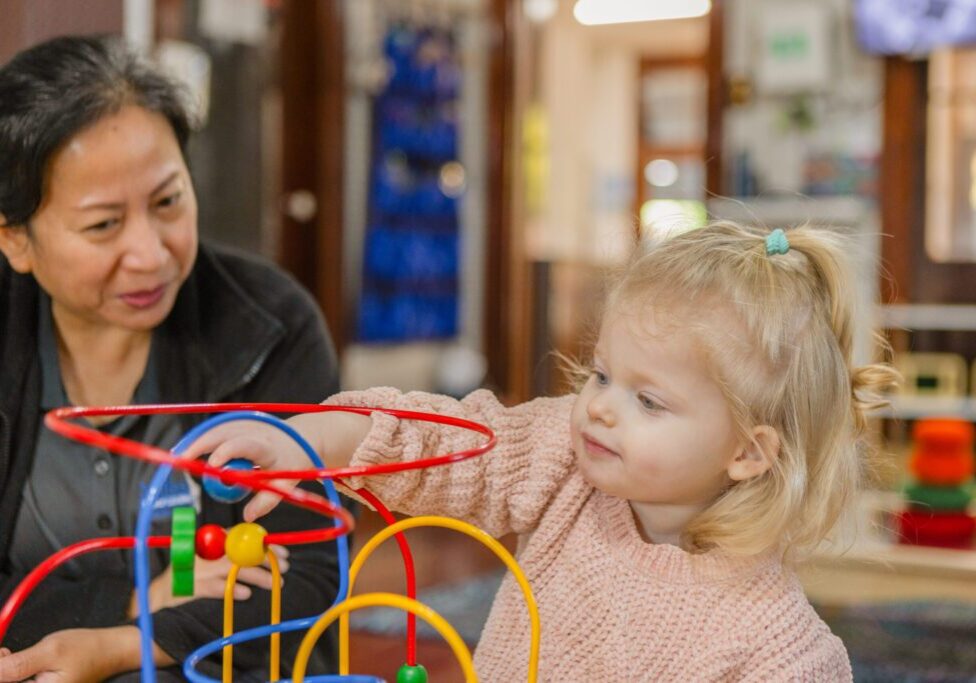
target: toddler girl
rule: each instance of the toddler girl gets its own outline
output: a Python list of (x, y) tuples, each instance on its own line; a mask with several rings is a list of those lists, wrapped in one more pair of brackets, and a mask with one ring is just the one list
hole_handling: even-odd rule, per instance
[[(853, 677), (845, 648), (812, 609), (787, 561), (823, 540), (851, 499), (862, 476), (864, 411), (876, 405), (875, 392), (896, 377), (887, 366), (852, 367), (853, 283), (846, 269), (843, 242), (833, 233), (808, 227), (770, 232), (722, 222), (657, 243), (627, 267), (611, 290), (587, 378), (578, 394), (505, 407), (488, 391), (477, 391), (462, 400), (385, 388), (334, 395), (327, 403), (448, 413), (487, 424), (499, 437), (494, 452), (455, 465), (345, 481), (349, 487), (366, 487), (392, 508), (410, 514), (441, 514), (464, 519), (494, 535), (519, 534), (518, 559), (537, 597), (542, 625), (540, 681), (846, 681)], [(474, 447), (484, 437), (454, 428), (375, 413), (370, 416), (333, 412), (296, 416), (291, 421), (330, 466), (363, 465), (415, 459)], [(474, 658), (479, 675), (485, 681), (525, 681), (530, 627), (519, 589), (510, 576), (499, 590)], [(307, 458), (284, 435), (259, 425), (233, 423), (217, 428), (192, 447), (189, 456), (212, 452), (212, 465), (244, 456), (269, 469), (308, 468)], [(262, 493), (248, 505), (251, 518), (268, 511), (275, 501)]]

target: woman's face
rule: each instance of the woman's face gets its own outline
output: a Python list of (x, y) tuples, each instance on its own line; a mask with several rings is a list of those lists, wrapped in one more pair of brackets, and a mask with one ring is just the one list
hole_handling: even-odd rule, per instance
[(197, 206), (191, 180), (172, 129), (165, 117), (136, 106), (126, 106), (75, 135), (52, 156), (47, 169), (43, 202), (31, 220), (31, 229), (4, 228), (3, 249), (15, 270), (32, 274), (52, 299), (53, 312), (60, 325), (68, 324), (88, 328), (114, 328), (133, 331), (149, 331), (161, 323), (172, 309), (179, 289), (189, 274), (197, 253)]

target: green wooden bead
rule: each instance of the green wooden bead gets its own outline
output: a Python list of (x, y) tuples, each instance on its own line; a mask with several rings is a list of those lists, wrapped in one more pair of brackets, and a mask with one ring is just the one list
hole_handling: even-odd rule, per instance
[(428, 679), (427, 671), (423, 665), (412, 666), (405, 664), (399, 668), (397, 675), (396, 683), (427, 683)]
[(172, 592), (173, 596), (184, 597), (192, 597), (194, 594), (194, 571), (191, 569), (173, 569), (172, 576)]
[(174, 596), (192, 596), (194, 588), (195, 544), (196, 526), (196, 513), (193, 507), (177, 507), (172, 510), (170, 561), (172, 568), (172, 591)]

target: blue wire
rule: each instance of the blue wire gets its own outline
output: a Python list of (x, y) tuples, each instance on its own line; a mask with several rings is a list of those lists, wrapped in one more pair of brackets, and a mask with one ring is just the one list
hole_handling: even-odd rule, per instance
[[(172, 469), (172, 465), (164, 464), (158, 469), (142, 499), (136, 528), (135, 549), (135, 578), (139, 609), (138, 624), (140, 629), (142, 682), (155, 683), (155, 669), (153, 657), (153, 627), (149, 606), (148, 589), (149, 583), (148, 540), (152, 509), (161, 488)], [(292, 438), (302, 449), (316, 467), (325, 467), (318, 455), (301, 435), (285, 422), (269, 414), (257, 411), (236, 411), (212, 417), (190, 430), (171, 451), (179, 456), (195, 441), (208, 431), (223, 423), (238, 420), (252, 420), (268, 424), (279, 429)], [(193, 670), (197, 661), (229, 644), (266, 636), (276, 632), (288, 632), (310, 627), (320, 615), (313, 616), (249, 630), (204, 646), (191, 654), (184, 663), (184, 674), (194, 683), (220, 683)], [(345, 599), (348, 589), (349, 550), (347, 534), (336, 539), (340, 581), (334, 605)], [(341, 504), (333, 483), (326, 478), (322, 482), (328, 500), (338, 508)], [(346, 677), (333, 679), (369, 683), (379, 680), (374, 678), (352, 679)], [(313, 677), (308, 681), (327, 681), (326, 677)], [(341, 520), (335, 519), (335, 526), (341, 526)]]

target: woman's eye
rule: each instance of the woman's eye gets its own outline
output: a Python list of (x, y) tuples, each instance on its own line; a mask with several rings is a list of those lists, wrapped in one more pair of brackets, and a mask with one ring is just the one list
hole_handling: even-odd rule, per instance
[(100, 232), (105, 231), (115, 226), (119, 223), (119, 219), (112, 218), (88, 226), (84, 229), (85, 231)]
[(161, 199), (157, 202), (156, 206), (159, 208), (166, 208), (171, 207), (177, 204), (181, 198), (182, 192), (176, 192)]
[(653, 411), (659, 410), (663, 407), (651, 397), (645, 394), (639, 394), (638, 399), (645, 410)]

